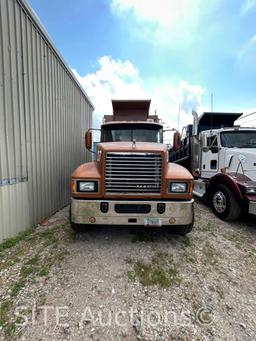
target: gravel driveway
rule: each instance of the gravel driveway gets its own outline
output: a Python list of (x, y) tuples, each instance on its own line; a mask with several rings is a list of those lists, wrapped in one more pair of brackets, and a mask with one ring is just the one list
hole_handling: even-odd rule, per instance
[(68, 208), (66, 208), (40, 226), (0, 249), (0, 339), (5, 340), (142, 340), (256, 340), (256, 229), (255, 219), (244, 220), (234, 223), (225, 223), (216, 218), (207, 207), (200, 203), (196, 203), (196, 219), (195, 228), (186, 238), (160, 230), (149, 230), (126, 228), (101, 228), (91, 229), (82, 234), (74, 235), (67, 222)]

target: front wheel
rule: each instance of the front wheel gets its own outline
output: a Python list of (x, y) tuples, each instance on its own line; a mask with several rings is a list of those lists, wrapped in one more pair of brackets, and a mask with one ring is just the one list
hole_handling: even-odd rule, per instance
[(211, 205), (212, 209), (216, 216), (223, 220), (230, 221), (236, 220), (239, 216), (241, 211), (241, 206), (231, 190), (225, 185), (221, 184), (218, 184), (212, 193), (211, 198)]
[(192, 224), (184, 225), (178, 227), (177, 229), (177, 233), (184, 236), (192, 231), (193, 227), (193, 222)]

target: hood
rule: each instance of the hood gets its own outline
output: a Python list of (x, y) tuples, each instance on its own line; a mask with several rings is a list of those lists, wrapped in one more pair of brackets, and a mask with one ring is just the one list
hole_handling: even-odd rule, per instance
[[(256, 148), (229, 148), (231, 149), (226, 149), (225, 156), (225, 167), (228, 167), (228, 172), (236, 172), (242, 174), (243, 174), (251, 180), (256, 182)], [(238, 167), (239, 164), (239, 169)]]
[(161, 153), (166, 152), (167, 154), (167, 146), (164, 144), (157, 143), (143, 142), (139, 142), (133, 143), (132, 141), (130, 142), (111, 142), (99, 143), (98, 145), (98, 149), (103, 151), (104, 152), (114, 152), (112, 151), (119, 152), (163, 152)]

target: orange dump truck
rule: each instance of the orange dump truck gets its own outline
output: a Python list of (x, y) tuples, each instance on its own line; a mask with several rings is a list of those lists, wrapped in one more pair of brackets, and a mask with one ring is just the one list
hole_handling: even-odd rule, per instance
[[(163, 142), (163, 127), (156, 115), (149, 115), (150, 100), (112, 100), (113, 115), (105, 115), (101, 129), (101, 142), (97, 144), (96, 161), (83, 164), (76, 169), (72, 176), (72, 193), (70, 215), (70, 222), (73, 229), (81, 231), (89, 225), (132, 226), (163, 227), (175, 230), (182, 234), (188, 233), (193, 229), (194, 211), (192, 194), (193, 186), (193, 178), (189, 171), (179, 165), (168, 162), (168, 152), (167, 147)], [(92, 133), (90, 129), (85, 136), (86, 149), (92, 149)]]

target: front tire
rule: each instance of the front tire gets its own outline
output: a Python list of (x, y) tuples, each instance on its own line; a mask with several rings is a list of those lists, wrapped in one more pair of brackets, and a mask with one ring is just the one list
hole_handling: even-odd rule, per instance
[(193, 227), (193, 222), (192, 224), (184, 225), (178, 227), (177, 229), (177, 233), (183, 236), (184, 236), (192, 231)]
[(216, 216), (223, 220), (227, 221), (231, 221), (236, 220), (239, 216), (241, 212), (241, 206), (231, 190), (225, 185), (221, 184), (218, 184), (212, 193), (211, 198), (211, 205), (212, 209)]

